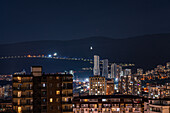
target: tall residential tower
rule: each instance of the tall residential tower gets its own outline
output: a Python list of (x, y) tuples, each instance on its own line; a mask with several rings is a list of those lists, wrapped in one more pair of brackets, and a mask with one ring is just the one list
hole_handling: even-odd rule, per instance
[(99, 56), (95, 55), (94, 56), (94, 65), (93, 72), (94, 76), (99, 76), (100, 74), (100, 63)]

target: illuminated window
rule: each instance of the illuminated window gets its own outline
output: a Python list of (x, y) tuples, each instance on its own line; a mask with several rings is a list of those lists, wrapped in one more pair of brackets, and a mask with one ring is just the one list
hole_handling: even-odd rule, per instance
[(21, 97), (21, 91), (18, 92), (18, 97)]
[(60, 93), (60, 91), (56, 91), (56, 94), (59, 95)]
[(20, 105), (20, 99), (18, 99), (18, 105)]
[(21, 107), (18, 107), (18, 113), (21, 113)]
[(43, 83), (43, 87), (46, 87), (46, 85), (47, 84)]
[(50, 102), (53, 102), (53, 98), (50, 98)]
[(59, 98), (56, 98), (56, 102), (59, 102)]
[(66, 98), (63, 100), (66, 102), (69, 100)]
[(56, 79), (59, 79), (59, 77), (56, 77)]
[(17, 77), (18, 81), (21, 81), (21, 77)]
[(88, 99), (84, 99), (84, 102), (88, 102)]

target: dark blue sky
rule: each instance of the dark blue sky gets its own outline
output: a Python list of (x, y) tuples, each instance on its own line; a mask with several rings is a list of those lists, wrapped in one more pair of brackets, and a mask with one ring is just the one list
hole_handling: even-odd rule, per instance
[(38, 0), (0, 0), (0, 43), (19, 42), (23, 41), (42, 40), (63, 40), (83, 38), (93, 36), (103, 36), (115, 38), (122, 38), (141, 35), (148, 34), (166, 33), (170, 33), (170, 1), (166, 0)]

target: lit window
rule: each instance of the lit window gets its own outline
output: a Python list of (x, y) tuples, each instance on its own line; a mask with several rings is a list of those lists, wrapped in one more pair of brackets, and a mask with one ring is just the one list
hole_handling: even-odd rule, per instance
[(56, 98), (56, 102), (59, 102), (59, 98)]
[(56, 94), (59, 95), (60, 93), (60, 91), (56, 91)]
[(43, 102), (47, 101), (45, 100), (47, 99), (43, 99)]
[(45, 85), (47, 84), (43, 83), (43, 87), (47, 86)]
[(21, 77), (17, 77), (18, 81), (21, 81)]
[(53, 102), (53, 98), (50, 98), (50, 102)]
[(18, 92), (18, 97), (21, 97), (21, 91)]
[(59, 79), (59, 77), (56, 77), (56, 79)]
[(18, 107), (18, 113), (21, 113), (21, 107)]
[(84, 99), (84, 102), (88, 102), (88, 99)]

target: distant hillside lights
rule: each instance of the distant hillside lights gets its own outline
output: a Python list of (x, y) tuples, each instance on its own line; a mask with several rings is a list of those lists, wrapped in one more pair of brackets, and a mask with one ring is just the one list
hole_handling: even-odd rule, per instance
[(152, 70), (147, 70), (143, 75), (142, 80), (157, 80), (166, 79), (170, 78), (170, 62), (167, 62), (166, 65), (167, 66), (157, 65), (157, 67)]
[[(89, 95), (103, 95), (107, 94), (107, 95), (111, 94), (112, 95), (115, 93), (125, 94), (132, 95), (141, 95), (141, 82), (140, 77), (136, 75), (132, 75), (131, 69), (125, 69), (123, 70), (121, 65), (117, 65), (116, 63), (111, 64), (110, 69), (111, 70), (109, 74), (109, 64), (108, 59), (106, 59), (102, 60), (101, 65), (102, 63), (102, 77), (100, 74), (100, 61), (99, 56), (95, 55), (94, 56), (94, 65), (93, 72), (94, 76), (89, 78), (90, 86)], [(141, 71), (140, 74), (142, 73), (142, 70), (139, 71)]]

